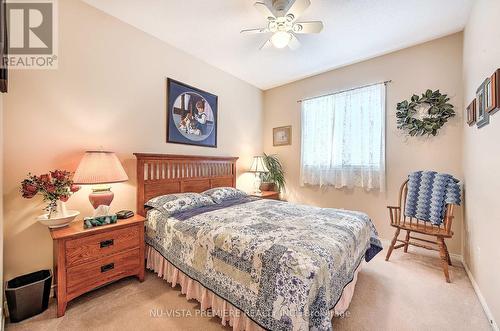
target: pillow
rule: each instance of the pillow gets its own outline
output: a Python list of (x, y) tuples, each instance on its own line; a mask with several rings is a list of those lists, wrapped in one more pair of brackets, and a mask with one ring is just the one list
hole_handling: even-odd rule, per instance
[(153, 198), (148, 201), (145, 205), (156, 209), (165, 214), (170, 215), (183, 211), (189, 210), (210, 205), (214, 205), (214, 201), (208, 196), (202, 194), (196, 193), (178, 193), (174, 194), (163, 195)]
[(238, 189), (231, 187), (219, 187), (217, 188), (213, 188), (202, 193), (212, 198), (215, 203), (219, 204), (223, 202), (224, 201), (229, 200), (240, 199), (249, 196), (244, 192)]

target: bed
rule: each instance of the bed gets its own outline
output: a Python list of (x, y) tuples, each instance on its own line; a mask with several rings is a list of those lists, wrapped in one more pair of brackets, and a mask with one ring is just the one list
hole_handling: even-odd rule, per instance
[(144, 209), (150, 199), (169, 194), (188, 192), (202, 192), (211, 188), (235, 187), (237, 158), (149, 154), (135, 154), (137, 158), (137, 211), (149, 218), (146, 224), (146, 250), (147, 266), (174, 286), (179, 283), (188, 300), (194, 298), (200, 302), (202, 310), (209, 309), (235, 330), (332, 330), (332, 315), (342, 314), (348, 307), (362, 262), (371, 260), (382, 248), (374, 226), (367, 215), (359, 212), (307, 206), (243, 196), (175, 213), (167, 213), (161, 208)]

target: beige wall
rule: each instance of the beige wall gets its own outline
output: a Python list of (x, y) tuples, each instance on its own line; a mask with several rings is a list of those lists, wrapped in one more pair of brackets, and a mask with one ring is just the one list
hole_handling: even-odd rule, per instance
[[(500, 232), (500, 206), (499, 201), (500, 175), (500, 155), (499, 151), (500, 131), (500, 112), (490, 117), (490, 124), (480, 129), (475, 126), (471, 127), (464, 125), (464, 161), (466, 210), (465, 215), (465, 232), (464, 258), (496, 322), (500, 323), (500, 284), (499, 280), (500, 266), (500, 252), (498, 236)], [(500, 12), (500, 0), (477, 0), (473, 9), (464, 33), (464, 56), (463, 60), (464, 84), (464, 105), (469, 104), (475, 97), (475, 92), (485, 78), (492, 74), (496, 69), (500, 68), (500, 29), (498, 23), (498, 16)]]
[[(9, 93), (5, 97), (4, 129), (5, 133), (5, 173), (4, 191), (5, 213), (5, 278), (52, 266), (52, 244), (48, 230), (33, 219), (43, 211), (41, 200), (23, 200), (19, 193), (19, 183), (30, 171), (37, 174), (56, 168), (74, 170), (85, 150), (102, 147), (116, 152), (123, 162), (130, 179), (127, 183), (114, 185), (115, 198), (112, 209), (135, 209), (135, 162), (132, 152), (146, 152), (238, 156), (240, 173), (250, 164), (252, 156), (262, 151), (262, 91), (196, 59), (138, 30), (79, 1), (65, 0), (59, 2), (59, 32), (60, 42), (58, 70), (34, 71), (11, 71)], [(174, 78), (213, 93), (219, 96), (219, 128), (217, 149), (205, 148), (165, 143), (166, 127), (165, 123), (166, 77)], [(91, 206), (87, 199), (88, 187), (70, 199), (68, 206), (88, 216), (91, 212)], [(244, 188), (250, 186), (253, 177), (242, 175), (237, 183)]]
[[(396, 204), (399, 187), (409, 172), (424, 169), (432, 169), (451, 173), (462, 180), (461, 162), (462, 100), (462, 34), (458, 33), (444, 38), (329, 72), (269, 90), (264, 92), (264, 148), (266, 153), (277, 153), (283, 162), (286, 172), (287, 200), (326, 207), (334, 207), (364, 211), (371, 216), (382, 238), (390, 239), (394, 231), (389, 226), (386, 206)], [(299, 187), (300, 159), (300, 105), (297, 100), (326, 93), (386, 80), (392, 80), (387, 89), (387, 133), (386, 140), (387, 192), (383, 193), (331, 188)], [(414, 138), (406, 136), (396, 128), (395, 109), (397, 102), (407, 99), (414, 93), (421, 93), (428, 89), (439, 89), (450, 96), (458, 115), (445, 126), (436, 138)], [(272, 147), (272, 127), (292, 125), (293, 137), (291, 146)], [(454, 225), (455, 236), (448, 245), (451, 252), (459, 254), (461, 250), (461, 210)]]

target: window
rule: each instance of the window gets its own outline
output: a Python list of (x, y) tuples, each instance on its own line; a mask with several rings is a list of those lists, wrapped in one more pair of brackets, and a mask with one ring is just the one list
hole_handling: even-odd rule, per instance
[(337, 188), (359, 186), (368, 190), (373, 189), (385, 190), (385, 83), (378, 84), (302, 101), (301, 120), (302, 118), (301, 174), (300, 179), (301, 185), (307, 184), (316, 185), (331, 185)]

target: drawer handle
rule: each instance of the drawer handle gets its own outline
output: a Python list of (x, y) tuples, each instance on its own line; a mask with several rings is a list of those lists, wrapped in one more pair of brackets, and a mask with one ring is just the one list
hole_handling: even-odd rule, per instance
[(108, 240), (107, 240), (100, 242), (100, 248), (104, 248), (114, 245), (114, 240), (112, 239)]
[(111, 270), (114, 269), (114, 263), (111, 263), (101, 266), (101, 273), (103, 273)]

